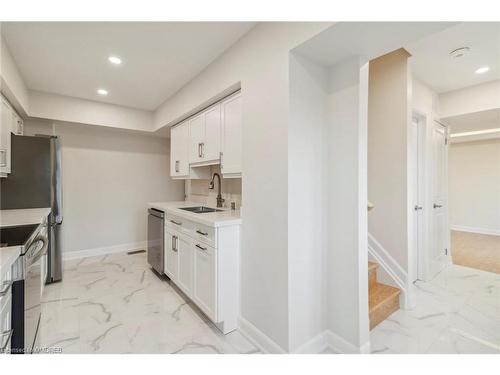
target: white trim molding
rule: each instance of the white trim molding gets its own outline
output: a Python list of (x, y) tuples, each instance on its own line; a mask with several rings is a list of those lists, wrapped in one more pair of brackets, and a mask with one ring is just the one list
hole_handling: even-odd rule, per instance
[(404, 309), (410, 309), (414, 307), (414, 301), (412, 301), (412, 291), (408, 279), (408, 274), (371, 234), (368, 234), (368, 253), (390, 278), (401, 291), (401, 296), (400, 300)]
[(456, 231), (475, 233), (479, 234), (494, 235), (500, 236), (500, 229), (496, 229), (484, 228), (465, 226), (457, 225), (450, 225), (450, 229)]
[(238, 320), (238, 329), (241, 334), (264, 353), (271, 354), (284, 354), (287, 352), (285, 350), (246, 319), (239, 317)]
[(109, 254), (126, 252), (138, 250), (147, 250), (147, 241), (141, 241), (137, 242), (117, 245), (105, 247), (88, 249), (75, 251), (65, 252), (63, 254), (63, 260), (69, 260), (78, 259), (95, 256), (99, 256)]

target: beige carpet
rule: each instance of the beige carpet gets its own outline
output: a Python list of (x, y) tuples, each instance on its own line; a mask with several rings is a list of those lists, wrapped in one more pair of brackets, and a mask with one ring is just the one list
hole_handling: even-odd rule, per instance
[(488, 235), (456, 231), (451, 231), (451, 237), (452, 259), (455, 264), (500, 274), (500, 236)]

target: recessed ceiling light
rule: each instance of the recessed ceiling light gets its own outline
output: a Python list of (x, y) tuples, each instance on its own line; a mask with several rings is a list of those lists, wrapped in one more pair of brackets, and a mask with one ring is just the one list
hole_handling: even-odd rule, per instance
[(486, 66), (478, 68), (475, 72), (477, 74), (482, 74), (487, 72), (491, 69), (489, 67)]
[(115, 65), (119, 65), (123, 62), (122, 61), (119, 57), (115, 56), (109, 56), (108, 58), (109, 62), (110, 62)]
[(449, 53), (453, 58), (458, 58), (462, 57), (467, 54), (470, 50), (470, 48), (468, 47), (462, 47), (454, 50)]
[(108, 95), (108, 91), (104, 89), (99, 89), (98, 88), (97, 93), (100, 95), (104, 96)]

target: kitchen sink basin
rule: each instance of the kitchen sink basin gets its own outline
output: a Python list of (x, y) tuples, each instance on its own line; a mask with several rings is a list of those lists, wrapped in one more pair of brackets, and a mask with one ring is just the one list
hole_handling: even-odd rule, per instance
[(195, 207), (189, 207), (181, 208), (179, 209), (195, 213), (205, 213), (218, 212), (223, 210), (221, 210), (203, 206), (197, 206)]

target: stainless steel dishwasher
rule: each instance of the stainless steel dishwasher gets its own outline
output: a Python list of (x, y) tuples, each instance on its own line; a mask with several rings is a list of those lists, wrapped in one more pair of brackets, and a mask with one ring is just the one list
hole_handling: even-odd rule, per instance
[(153, 208), (148, 209), (148, 221), (147, 258), (148, 262), (154, 270), (160, 274), (164, 274), (164, 216), (165, 216), (164, 212)]

